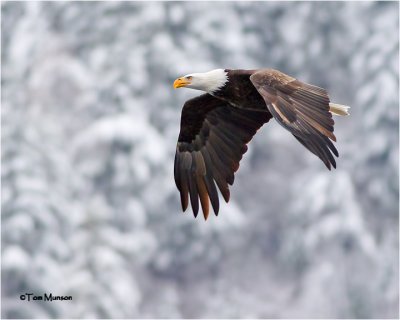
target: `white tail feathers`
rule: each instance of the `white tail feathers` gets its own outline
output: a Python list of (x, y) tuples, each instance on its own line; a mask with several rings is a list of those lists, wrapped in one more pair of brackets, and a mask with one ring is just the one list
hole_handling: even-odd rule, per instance
[(345, 116), (350, 115), (349, 111), (347, 111), (351, 108), (348, 106), (333, 103), (329, 103), (330, 110), (329, 110), (332, 114), (340, 116)]

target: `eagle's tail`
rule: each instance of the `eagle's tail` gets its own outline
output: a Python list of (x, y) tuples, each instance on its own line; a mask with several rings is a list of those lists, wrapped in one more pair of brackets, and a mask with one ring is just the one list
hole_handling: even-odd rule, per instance
[(350, 115), (349, 111), (347, 111), (351, 108), (348, 106), (333, 103), (329, 103), (330, 110), (329, 108), (329, 110), (332, 114), (340, 116), (345, 116)]

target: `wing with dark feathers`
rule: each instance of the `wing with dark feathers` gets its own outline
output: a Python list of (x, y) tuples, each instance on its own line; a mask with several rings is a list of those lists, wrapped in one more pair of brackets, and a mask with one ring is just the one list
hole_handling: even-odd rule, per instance
[(223, 101), (208, 94), (203, 94), (186, 102), (182, 110), (181, 121), (181, 127), (175, 154), (174, 172), (175, 182), (180, 193), (183, 212), (188, 208), (189, 197), (195, 218), (197, 217), (200, 201), (205, 219), (207, 219), (209, 212), (209, 199), (216, 215), (218, 215), (219, 207), (218, 188), (226, 202), (229, 202), (230, 193), (228, 185), (232, 185), (234, 181), (234, 173), (238, 170), (241, 157), (247, 150), (247, 144), (259, 128), (272, 117), (268, 112), (263, 112), (239, 109), (234, 107)]
[(330, 171), (331, 165), (336, 169), (336, 163), (332, 153), (338, 157), (338, 152), (331, 140), (336, 141), (336, 137), (333, 133), (334, 129), (334, 122), (332, 115), (329, 111), (329, 98), (326, 90), (318, 87), (301, 82), (291, 77), (276, 70), (270, 69), (263, 69), (250, 76), (251, 81), (265, 101), (269, 110), (275, 119), (285, 128), (290, 131), (301, 144), (321, 159)]

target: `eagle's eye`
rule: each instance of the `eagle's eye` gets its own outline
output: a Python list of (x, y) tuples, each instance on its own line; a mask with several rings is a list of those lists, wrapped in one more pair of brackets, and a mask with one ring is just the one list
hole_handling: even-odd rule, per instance
[(187, 80), (191, 80), (192, 78), (192, 76), (187, 76), (186, 78)]

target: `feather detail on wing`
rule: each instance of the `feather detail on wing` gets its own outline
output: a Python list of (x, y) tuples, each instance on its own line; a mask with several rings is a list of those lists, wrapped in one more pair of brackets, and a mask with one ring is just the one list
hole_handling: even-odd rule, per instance
[(301, 82), (291, 77), (276, 70), (270, 69), (265, 69), (257, 72), (250, 76), (251, 81), (265, 101), (269, 110), (275, 119), (285, 128), (290, 131), (301, 144), (321, 159), (329, 170), (333, 167), (336, 168), (336, 163), (332, 153), (337, 157), (339, 153), (331, 141), (337, 141), (334, 132), (334, 123), (330, 109), (330, 101), (326, 90), (318, 87)]
[(209, 199), (216, 215), (218, 215), (219, 207), (218, 188), (227, 203), (230, 197), (229, 185), (234, 183), (234, 173), (238, 170), (241, 157), (247, 150), (247, 144), (259, 128), (271, 118), (270, 113), (239, 109), (208, 94), (204, 94), (186, 102), (182, 110), (181, 123), (181, 129), (178, 140), (175, 157), (174, 172), (175, 182), (181, 196), (182, 209), (185, 211), (190, 200), (193, 212), (196, 218), (199, 210), (199, 199), (206, 220), (209, 214)]

